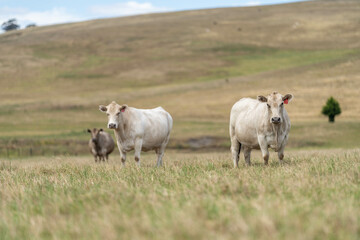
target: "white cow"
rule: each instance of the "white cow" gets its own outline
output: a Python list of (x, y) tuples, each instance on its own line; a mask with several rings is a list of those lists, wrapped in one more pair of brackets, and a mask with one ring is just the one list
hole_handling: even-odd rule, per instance
[(278, 157), (281, 163), (284, 156), (284, 149), (288, 139), (290, 127), (291, 127), (290, 120), (284, 105), (291, 101), (293, 96), (289, 93), (284, 96), (276, 92), (274, 92), (266, 97), (258, 96), (257, 100), (249, 98), (244, 98), (235, 103), (231, 109), (229, 130), (230, 132), (232, 159), (233, 158), (234, 167), (238, 167), (240, 150), (243, 149), (246, 163), (250, 166), (250, 154), (252, 149), (261, 149), (262, 155), (266, 165), (268, 164), (269, 154), (268, 148), (271, 148), (278, 152)]
[(152, 109), (138, 109), (124, 105), (120, 105), (113, 101), (107, 106), (100, 105), (99, 108), (101, 112), (106, 112), (108, 119), (108, 128), (114, 130), (115, 135), (122, 163), (125, 165), (126, 157), (126, 153), (132, 150), (135, 150), (135, 160), (140, 167), (140, 155), (141, 151), (155, 150), (158, 157), (157, 162), (157, 166), (162, 166), (162, 159), (167, 144), (169, 140), (173, 122), (171, 115), (161, 107), (159, 107)]

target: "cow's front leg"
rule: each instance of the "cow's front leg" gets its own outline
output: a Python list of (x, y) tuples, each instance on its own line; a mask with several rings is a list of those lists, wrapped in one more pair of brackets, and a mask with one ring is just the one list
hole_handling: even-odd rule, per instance
[(284, 150), (286, 145), (288, 136), (286, 135), (283, 142), (282, 143), (282, 144), (278, 152), (278, 156), (280, 164), (281, 163), (283, 163), (284, 154)]
[(135, 143), (135, 148), (134, 146), (135, 154), (135, 160), (137, 164), (138, 167), (140, 167), (140, 157), (142, 146), (142, 142), (144, 141), (140, 138), (136, 138)]
[(120, 155), (121, 161), (123, 166), (125, 166), (126, 158), (126, 152), (121, 150), (120, 151)]
[(265, 136), (260, 136), (262, 135), (258, 136), (258, 140), (260, 148), (262, 153), (262, 157), (263, 157), (265, 165), (268, 165), (269, 156), (268, 145), (267, 140), (266, 142)]
[(126, 158), (126, 152), (122, 150), (122, 149), (121, 145), (119, 141), (117, 141), (117, 145), (119, 150), (121, 161), (123, 166), (125, 166)]
[(279, 161), (282, 165), (283, 161), (284, 155), (285, 144), (283, 143), (280, 148), (278, 152), (278, 155)]

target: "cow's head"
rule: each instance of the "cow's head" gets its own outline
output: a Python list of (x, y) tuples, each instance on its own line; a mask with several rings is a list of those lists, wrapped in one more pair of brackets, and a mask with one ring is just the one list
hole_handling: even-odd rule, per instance
[(267, 104), (267, 107), (270, 114), (270, 122), (274, 124), (278, 124), (282, 123), (283, 119), (282, 118), (283, 114), (282, 113), (284, 108), (284, 104), (288, 104), (291, 100), (293, 96), (291, 95), (293, 94), (287, 94), (284, 96), (277, 92), (273, 92), (273, 93), (269, 95), (266, 97), (262, 96), (258, 96), (259, 101)]
[(118, 128), (122, 117), (121, 115), (126, 111), (128, 106), (126, 105), (120, 105), (113, 101), (113, 102), (106, 106), (101, 105), (99, 106), (99, 110), (106, 113), (108, 117), (108, 128), (111, 129), (116, 129)]
[(97, 143), (98, 143), (100, 135), (100, 131), (101, 132), (103, 131), (102, 127), (101, 129), (94, 128), (91, 130), (92, 129), (87, 129), (87, 130), (91, 135), (92, 142), (96, 144)]

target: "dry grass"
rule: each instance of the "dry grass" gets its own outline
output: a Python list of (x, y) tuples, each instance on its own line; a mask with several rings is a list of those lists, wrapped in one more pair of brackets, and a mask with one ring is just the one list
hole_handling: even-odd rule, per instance
[[(349, 128), (358, 129), (358, 120), (360, 116), (360, 104), (355, 104), (360, 86), (359, 71), (360, 67), (359, 32), (359, 1), (313, 1), (301, 3), (244, 8), (217, 9), (149, 15), (101, 20), (37, 28), (3, 34), (0, 37), (0, 79), (2, 100), (0, 104), (0, 148), (16, 147), (16, 141), (23, 147), (41, 148), (37, 153), (45, 152), (54, 147), (53, 153), (83, 153), (87, 136), (82, 130), (91, 127), (105, 127), (106, 117), (96, 109), (99, 104), (106, 104), (113, 100), (140, 108), (162, 106), (171, 113), (175, 121), (171, 145), (175, 147), (180, 145), (185, 147), (189, 138), (208, 136), (222, 139), (217, 145), (228, 147), (227, 123), (231, 106), (242, 97), (253, 97), (276, 90), (284, 94), (291, 91), (296, 98), (287, 108), (295, 129), (307, 128), (309, 122), (316, 124), (308, 131), (315, 131), (315, 138), (324, 143), (313, 146), (341, 147), (354, 148), (360, 140), (359, 136)], [(341, 124), (334, 127), (335, 135), (330, 135), (322, 131), (326, 118), (320, 115), (321, 107), (331, 95), (338, 99), (343, 111), (337, 119)], [(294, 146), (310, 147), (312, 143), (306, 144), (309, 135), (295, 130), (293, 134)], [(61, 147), (70, 142), (77, 147)], [(341, 135), (337, 145), (333, 136)]]
[(121, 168), (119, 159), (112, 156), (110, 164), (95, 164), (91, 157), (80, 157), (37, 158), (8, 161), (2, 160), (0, 164), (0, 239), (120, 239), (240, 239), (359, 239), (360, 173), (360, 153), (358, 149), (346, 151), (339, 150), (325, 151), (287, 151), (286, 164), (278, 165), (274, 153), (269, 167), (264, 167), (259, 154), (254, 152), (252, 168), (241, 165), (240, 169), (233, 169), (229, 153), (204, 153), (200, 154), (171, 152), (166, 154), (165, 168), (154, 168), (155, 160), (154, 154), (144, 155), (142, 169), (136, 168), (133, 160), (129, 160), (126, 168)]

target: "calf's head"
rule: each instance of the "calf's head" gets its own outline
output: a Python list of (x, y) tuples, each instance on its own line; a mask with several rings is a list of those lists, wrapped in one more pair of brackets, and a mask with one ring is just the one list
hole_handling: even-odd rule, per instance
[(127, 110), (127, 105), (120, 105), (113, 101), (113, 102), (106, 106), (101, 105), (99, 106), (99, 110), (106, 113), (108, 117), (108, 125), (107, 125), (109, 129), (116, 129), (118, 128), (122, 118), (122, 114)]
[(87, 130), (91, 135), (92, 142), (96, 144), (97, 143), (98, 143), (100, 135), (100, 131), (101, 132), (103, 131), (102, 127), (101, 129), (94, 128), (91, 130), (92, 129), (87, 129)]
[(284, 96), (277, 92), (273, 92), (273, 93), (269, 95), (266, 97), (262, 96), (258, 96), (259, 101), (267, 104), (267, 108), (269, 112), (270, 119), (270, 123), (275, 124), (279, 124), (283, 122), (282, 116), (284, 115), (282, 113), (284, 108), (284, 104), (288, 104), (291, 100), (293, 96), (291, 95), (293, 94), (287, 94)]

